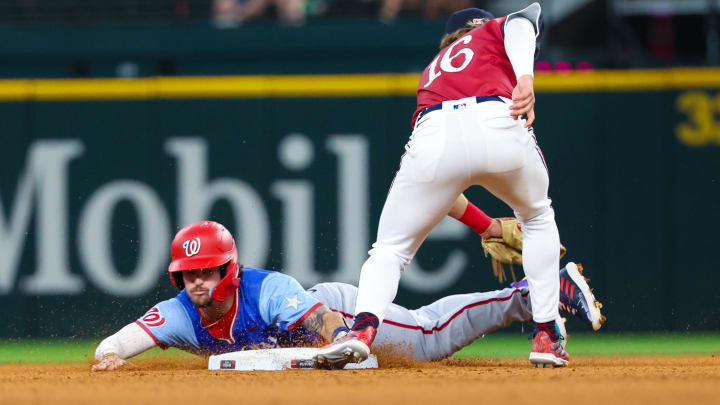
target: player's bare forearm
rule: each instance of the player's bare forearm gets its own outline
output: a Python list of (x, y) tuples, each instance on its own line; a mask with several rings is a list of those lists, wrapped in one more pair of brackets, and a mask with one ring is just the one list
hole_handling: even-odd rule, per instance
[(460, 195), (453, 204), (448, 214), (450, 216), (456, 219), (460, 219), (464, 213), (467, 207), (468, 203), (468, 199), (463, 195), (465, 194), (460, 194)]
[(501, 235), (501, 228), (498, 220), (493, 220), (483, 211), (469, 201), (464, 194), (460, 194), (449, 210), (448, 215), (456, 219), (477, 232), (484, 238), (492, 237)]
[(302, 327), (306, 330), (320, 334), (326, 342), (332, 342), (335, 330), (346, 325), (342, 316), (338, 313), (330, 311), (324, 304), (312, 312), (302, 323)]

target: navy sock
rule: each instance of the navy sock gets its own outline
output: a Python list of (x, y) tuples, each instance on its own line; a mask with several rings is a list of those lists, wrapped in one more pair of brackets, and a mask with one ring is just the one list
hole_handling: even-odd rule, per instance
[(544, 331), (548, 333), (550, 337), (553, 342), (557, 342), (559, 340), (559, 336), (557, 332), (557, 327), (556, 329), (555, 321), (549, 321), (551, 322), (537, 323), (536, 322), (538, 332), (540, 331)]
[(358, 331), (365, 329), (366, 327), (371, 326), (376, 329), (377, 329), (379, 325), (379, 321), (378, 317), (371, 313), (367, 312), (363, 312), (356, 315), (354, 324), (351, 330)]

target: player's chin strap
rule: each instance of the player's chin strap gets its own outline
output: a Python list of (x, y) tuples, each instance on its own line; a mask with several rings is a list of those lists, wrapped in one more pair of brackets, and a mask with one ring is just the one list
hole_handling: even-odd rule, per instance
[(228, 269), (228, 274), (216, 285), (209, 292), (210, 297), (215, 301), (222, 302), (232, 296), (238, 288), (241, 280), (241, 274), (242, 266), (234, 265), (235, 269)]

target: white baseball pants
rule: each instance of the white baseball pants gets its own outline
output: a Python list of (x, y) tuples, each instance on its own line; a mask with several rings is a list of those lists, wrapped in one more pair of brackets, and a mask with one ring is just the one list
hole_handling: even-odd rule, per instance
[(547, 195), (549, 183), (548, 172), (532, 131), (523, 127), (525, 120), (515, 120), (510, 116), (509, 103), (490, 101), (477, 104), (474, 97), (444, 102), (442, 109), (425, 114), (417, 122), (386, 200), (379, 222), (377, 238), (361, 271), (355, 313), (371, 312), (383, 320), (390, 304), (396, 296), (401, 271), (412, 259), (430, 231), (445, 217), (458, 195), (472, 185), (481, 185), (512, 208), (523, 227), (524, 246), (523, 253), (524, 270), (529, 282), (534, 321), (539, 322), (554, 321), (558, 316), (559, 286), (558, 276), (560, 241), (550, 200)]

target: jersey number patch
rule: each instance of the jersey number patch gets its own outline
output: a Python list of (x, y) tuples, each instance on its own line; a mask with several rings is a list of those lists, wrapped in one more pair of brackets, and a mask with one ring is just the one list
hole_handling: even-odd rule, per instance
[[(429, 80), (423, 87), (427, 87), (438, 77), (444, 72), (449, 72), (449, 73), (462, 71), (468, 66), (474, 56), (474, 52), (470, 49), (466, 48), (462, 48), (453, 54), (454, 48), (459, 44), (467, 45), (473, 38), (469, 35), (468, 35), (461, 38), (448, 47), (446, 52), (443, 53), (442, 58), (438, 55), (431, 63), (428, 74)], [(453, 67), (452, 60), (462, 55), (464, 56), (464, 62), (458, 67)], [(436, 71), (438, 60), (440, 60), (440, 65), (438, 70)]]
[(159, 310), (157, 307), (153, 307), (152, 309), (148, 311), (146, 315), (141, 320), (149, 327), (157, 327), (163, 325), (165, 322), (165, 318), (161, 315)]

